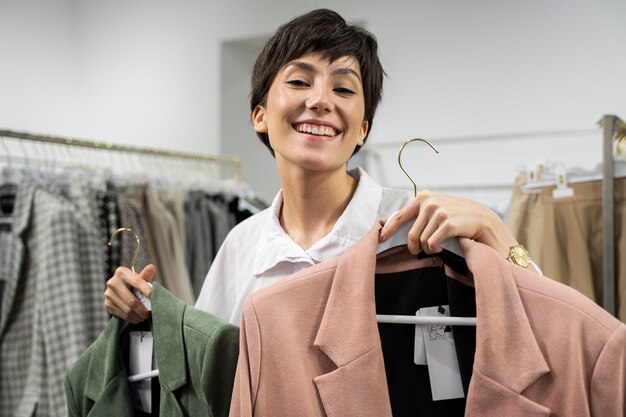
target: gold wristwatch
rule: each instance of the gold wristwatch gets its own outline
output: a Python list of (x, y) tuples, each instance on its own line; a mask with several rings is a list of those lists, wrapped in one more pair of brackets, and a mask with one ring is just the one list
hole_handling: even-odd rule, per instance
[(521, 245), (517, 244), (510, 247), (509, 250), (509, 256), (505, 259), (516, 265), (526, 268), (531, 264), (530, 256), (527, 250)]

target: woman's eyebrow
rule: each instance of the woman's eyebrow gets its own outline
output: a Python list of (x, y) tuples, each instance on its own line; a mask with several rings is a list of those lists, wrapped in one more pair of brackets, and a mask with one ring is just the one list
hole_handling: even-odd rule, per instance
[[(343, 67), (332, 69), (331, 74), (336, 75), (346, 75), (351, 74), (355, 76), (360, 82), (361, 80), (359, 75), (356, 71), (351, 68)], [(316, 72), (315, 67), (305, 62), (299, 61), (293, 61), (286, 65), (288, 66), (294, 66), (299, 68), (307, 72), (314, 73)]]
[(286, 65), (288, 66), (286, 67), (293, 66), (294, 66), (311, 73), (316, 73), (315, 68), (311, 65), (307, 63), (300, 61), (292, 61)]
[(356, 71), (351, 68), (347, 68), (341, 67), (342, 68), (337, 68), (332, 71), (333, 76), (334, 75), (346, 75), (351, 74), (355, 76), (360, 82), (362, 80), (361, 79), (359, 75)]

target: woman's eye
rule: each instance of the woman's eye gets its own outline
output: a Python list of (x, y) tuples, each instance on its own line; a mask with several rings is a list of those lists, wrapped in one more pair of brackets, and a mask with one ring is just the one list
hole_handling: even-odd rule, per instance
[(309, 86), (309, 84), (301, 80), (291, 80), (287, 81), (287, 84), (297, 87), (305, 87)]
[(337, 88), (335, 88), (334, 91), (339, 94), (347, 95), (351, 95), (355, 94), (355, 92), (347, 88), (341, 87)]

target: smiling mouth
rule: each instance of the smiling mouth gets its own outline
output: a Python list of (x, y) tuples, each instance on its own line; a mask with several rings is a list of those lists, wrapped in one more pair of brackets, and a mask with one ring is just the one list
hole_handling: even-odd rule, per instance
[(298, 124), (294, 124), (293, 126), (296, 131), (300, 132), (319, 136), (332, 137), (337, 136), (340, 132), (328, 126), (317, 125), (305, 123)]

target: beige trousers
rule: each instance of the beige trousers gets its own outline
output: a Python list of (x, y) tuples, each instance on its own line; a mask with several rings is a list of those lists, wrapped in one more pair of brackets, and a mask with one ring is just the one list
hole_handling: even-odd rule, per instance
[[(603, 281), (602, 254), (602, 185), (600, 181), (569, 185), (574, 189), (574, 197), (560, 198), (551, 197), (554, 187), (544, 187), (539, 194), (526, 194), (518, 187), (522, 180), (518, 180), (514, 189), (508, 216), (508, 224), (515, 237), (529, 250), (531, 257), (542, 269), (545, 275), (576, 289), (598, 303), (602, 302)], [(616, 305), (618, 318), (626, 323), (626, 178), (615, 180), (615, 216), (614, 221), (615, 243), (615, 263), (617, 283)]]

